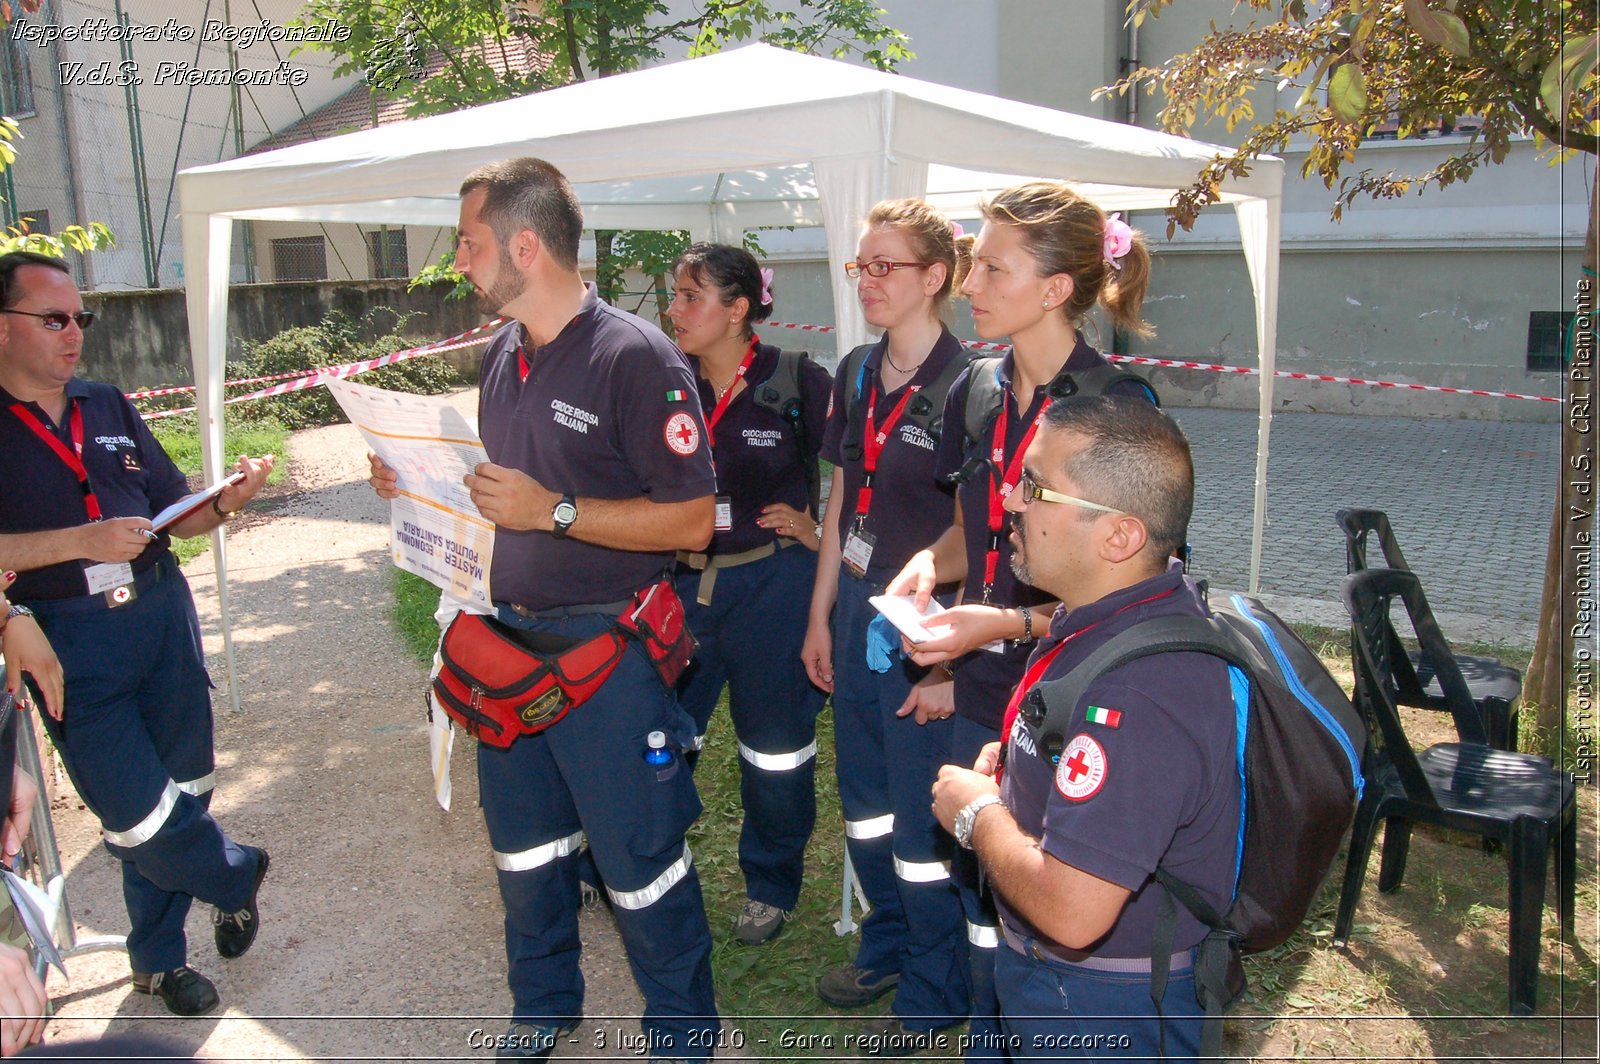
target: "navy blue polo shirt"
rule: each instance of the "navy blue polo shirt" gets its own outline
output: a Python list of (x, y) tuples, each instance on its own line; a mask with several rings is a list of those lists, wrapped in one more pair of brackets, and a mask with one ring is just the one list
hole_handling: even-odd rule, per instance
[[(1102, 708), (1104, 723), (1089, 721), (1087, 708), (1066, 731), (1060, 766), (1052, 766), (1039, 755), (1025, 721), (1012, 726), (1001, 796), (1024, 832), (1041, 840), (1042, 850), (1063, 862), (1134, 892), (1109, 934), (1090, 951), (1097, 957), (1148, 957), (1163, 888), (1152, 878), (1158, 864), (1198, 889), (1219, 912), (1226, 909), (1231, 897), (1242, 828), (1234, 695), (1228, 667), (1221, 659), (1202, 653), (1170, 653), (1141, 658), (1105, 674), (1088, 690), (1085, 706)], [(1045, 680), (1060, 677), (1116, 633), (1148, 617), (1207, 614), (1198, 589), (1174, 561), (1168, 571), (1067, 613), (1059, 609), (1038, 655), (1068, 640), (1045, 673)], [(1208, 930), (1178, 903), (1174, 950), (1188, 949), (1204, 938)], [(1001, 899), (998, 905), (1007, 924), (1047, 941)]]
[[(815, 467), (824, 436), (830, 383), (828, 372), (807, 358), (801, 363), (800, 374), (802, 440), (796, 439), (793, 423), (755, 399), (761, 388), (779, 368), (779, 348), (758, 342), (757, 353), (745, 377), (746, 386), (730, 400), (712, 435), (718, 495), (731, 498), (731, 529), (714, 534), (711, 553), (730, 556), (764, 546), (777, 538), (777, 531), (755, 524), (764, 506), (782, 502), (804, 513), (811, 506), (805, 466)], [(698, 379), (700, 401), (707, 415), (716, 407), (716, 394), (710, 380)]]
[[(892, 431), (879, 458), (865, 530), (876, 538), (868, 573), (875, 579), (890, 579), (901, 570), (912, 555), (929, 544), (930, 530), (942, 530), (953, 522), (952, 491), (935, 477), (936, 440), (903, 415)], [(864, 475), (863, 459), (847, 460), (843, 452), (850, 400), (857, 395), (864, 411), (870, 389), (878, 387), (878, 369), (887, 351), (887, 335), (876, 344), (863, 363), (859, 382), (849, 379), (849, 359), (841, 361), (834, 383), (822, 456), (843, 471), (843, 498), (833, 496), (829, 503), (841, 506), (839, 526), (841, 550), (855, 522), (858, 494)], [(878, 396), (875, 415), (881, 427), (909, 387), (927, 388), (962, 351), (960, 343), (946, 328), (910, 382), (891, 394)], [(960, 432), (946, 421), (943, 430)]]
[[(73, 379), (65, 387), (68, 404), (59, 426), (35, 403), (23, 404), (71, 450), (71, 408), (75, 402), (83, 417), (83, 463), (104, 517), (151, 517), (189, 492), (186, 479), (159, 445), (134, 407), (110, 384)], [(50, 446), (10, 409), (18, 400), (0, 388), (0, 534), (39, 532), (81, 526), (89, 521), (79, 479)], [(88, 595), (84, 561), (69, 561), (21, 573), (8, 594), (14, 601), (26, 602)], [(136, 574), (154, 566), (170, 544), (164, 532), (131, 563)]]
[[(987, 728), (998, 731), (1010, 695), (1023, 673), (1031, 647), (1006, 642), (1001, 652), (977, 651), (966, 656), (956, 672), (954, 694), (957, 712)], [(988, 514), (991, 473), (986, 467), (957, 488), (957, 501), (962, 513), (967, 564), (964, 601), (981, 602), (985, 561), (990, 541)], [(993, 442), (992, 422), (982, 440), (968, 440), (965, 429), (966, 404), (973, 370), (970, 366), (953, 383), (946, 404), (935, 473), (941, 480), (958, 472), (972, 457), (987, 458)], [(1004, 608), (1037, 606), (1054, 600), (1054, 596), (1017, 581), (1011, 567), (1011, 513), (1004, 512), (1000, 536), (996, 576), (991, 593), (991, 604)], [(1025, 411), (1019, 414), (1013, 389), (1014, 355), (1008, 352), (997, 367), (1007, 419), (1003, 454), (1006, 466), (1010, 466), (1046, 396), (1046, 384), (1037, 387)], [(1080, 335), (1062, 370), (1079, 371), (1107, 364), (1107, 360)], [(1106, 393), (1148, 398), (1145, 388), (1129, 380), (1113, 385)], [(993, 475), (997, 484), (1002, 470)]]
[[(714, 495), (715, 479), (694, 379), (685, 358), (655, 325), (599, 301), (591, 284), (579, 312), (548, 345), (523, 350), (531, 372), (520, 381), (518, 351), (525, 339), (521, 324), (514, 322), (495, 333), (482, 362), (479, 414), (482, 439), (491, 462), (527, 473), (549, 490), (582, 498), (625, 499), (644, 497), (659, 503), (680, 502)], [(538, 609), (623, 601), (670, 570), (676, 553), (617, 550), (543, 532), (496, 529), (490, 588), (496, 600)]]

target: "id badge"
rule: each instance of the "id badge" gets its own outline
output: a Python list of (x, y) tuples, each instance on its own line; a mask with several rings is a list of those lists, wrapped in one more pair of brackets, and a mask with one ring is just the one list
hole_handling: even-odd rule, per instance
[(732, 530), (732, 508), (731, 497), (723, 496), (715, 496), (715, 518), (714, 531), (724, 532)]
[(104, 594), (110, 607), (125, 605), (135, 598), (134, 577), (130, 563), (100, 563), (84, 567), (89, 594)]
[(857, 528), (848, 534), (843, 550), (843, 561), (849, 571), (858, 579), (865, 576), (876, 541), (875, 536)]

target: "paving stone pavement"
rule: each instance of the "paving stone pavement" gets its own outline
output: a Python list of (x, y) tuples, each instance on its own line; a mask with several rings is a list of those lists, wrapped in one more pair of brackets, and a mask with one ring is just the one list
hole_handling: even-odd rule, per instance
[[(1290, 619), (1340, 626), (1346, 620), (1338, 592), (1345, 570), (1343, 538), (1332, 516), (1339, 508), (1365, 506), (1387, 511), (1410, 566), (1417, 571), (1447, 637), (1533, 646), (1560, 449), (1559, 424), (1281, 413), (1274, 417), (1270, 436), (1267, 515), (1260, 579), (1262, 597)], [(1256, 412), (1212, 409), (1172, 409), (1190, 440), (1196, 464), (1197, 498), (1189, 539), (1194, 549), (1191, 569), (1220, 589), (1246, 589), (1249, 573), (1257, 428)]]

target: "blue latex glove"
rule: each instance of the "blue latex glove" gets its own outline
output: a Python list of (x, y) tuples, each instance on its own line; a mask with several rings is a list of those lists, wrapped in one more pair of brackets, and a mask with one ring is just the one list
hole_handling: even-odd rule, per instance
[(885, 615), (879, 614), (870, 621), (867, 631), (866, 650), (866, 662), (869, 669), (876, 673), (886, 673), (901, 655), (901, 635)]

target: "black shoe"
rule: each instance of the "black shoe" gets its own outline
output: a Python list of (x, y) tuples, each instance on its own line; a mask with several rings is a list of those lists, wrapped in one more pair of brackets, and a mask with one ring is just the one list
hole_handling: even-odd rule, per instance
[(935, 1031), (917, 1031), (907, 1028), (897, 1015), (889, 1014), (869, 1021), (865, 1024), (859, 1036), (859, 1044), (869, 1056), (894, 1058), (907, 1057), (935, 1045), (937, 1035)]
[(132, 973), (132, 987), (135, 992), (160, 997), (170, 1012), (182, 1016), (195, 1016), (207, 1013), (218, 1005), (219, 1000), (214, 984), (206, 977), (186, 965), (169, 971), (158, 973)]
[(859, 1008), (871, 1003), (894, 990), (900, 979), (899, 973), (891, 973), (874, 979), (870, 973), (850, 963), (828, 971), (819, 979), (817, 989), (819, 997), (827, 1004), (841, 1008)]
[(496, 1042), (496, 1058), (548, 1060), (559, 1039), (574, 1030), (575, 1026), (556, 1027), (542, 1024), (524, 1023), (514, 1023)]
[(269, 855), (264, 849), (253, 848), (258, 857), (258, 868), (248, 901), (244, 907), (236, 912), (226, 913), (216, 909), (213, 916), (215, 944), (218, 952), (222, 957), (230, 959), (240, 957), (250, 949), (256, 937), (259, 926), (259, 916), (257, 902), (260, 887), (269, 868)]

